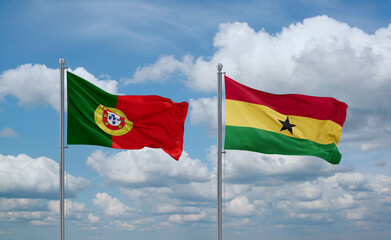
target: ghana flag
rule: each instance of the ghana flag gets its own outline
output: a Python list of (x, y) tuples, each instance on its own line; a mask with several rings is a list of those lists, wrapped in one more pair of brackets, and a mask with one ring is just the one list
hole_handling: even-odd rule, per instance
[(337, 146), (346, 117), (347, 104), (330, 97), (318, 97), (295, 94), (275, 95), (247, 87), (225, 76), (226, 114), (225, 142), (224, 149), (246, 150), (269, 154), (296, 155), (309, 155), (319, 157), (333, 164), (338, 164), (341, 158), (341, 154), (338, 150)]
[(96, 145), (114, 148), (125, 149), (141, 149), (145, 147), (156, 148), (161, 148), (167, 153), (178, 161), (182, 152), (183, 146), (184, 124), (188, 109), (188, 102), (176, 103), (169, 99), (154, 95), (147, 96), (127, 95), (112, 95), (74, 74), (67, 72), (67, 97), (68, 105), (67, 144), (77, 144)]

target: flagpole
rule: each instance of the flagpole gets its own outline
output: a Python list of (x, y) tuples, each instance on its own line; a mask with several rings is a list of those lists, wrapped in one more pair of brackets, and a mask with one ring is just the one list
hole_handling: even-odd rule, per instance
[(60, 99), (61, 97), (60, 104), (60, 235), (60, 239), (63, 240), (65, 235), (64, 232), (64, 69), (65, 59), (61, 58), (59, 59), (60, 67)]
[(218, 144), (217, 153), (218, 157), (217, 166), (217, 182), (218, 212), (218, 240), (222, 240), (222, 75), (222, 71), (223, 65), (219, 62), (217, 66), (218, 94)]

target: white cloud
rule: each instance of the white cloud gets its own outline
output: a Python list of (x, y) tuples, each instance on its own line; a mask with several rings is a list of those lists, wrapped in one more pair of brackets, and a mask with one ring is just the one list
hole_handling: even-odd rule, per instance
[[(39, 64), (25, 64), (16, 68), (5, 71), (0, 74), (0, 103), (4, 98), (5, 96), (10, 95), (14, 96), (19, 100), (19, 104), (24, 106), (31, 105), (43, 105), (50, 106), (59, 111), (60, 107), (60, 76), (59, 69), (53, 69), (49, 68), (45, 65)], [(117, 93), (118, 83), (113, 80), (99, 80), (85, 69), (80, 67), (72, 71), (70, 68), (69, 71), (74, 73), (89, 81), (107, 91), (114, 94)], [(26, 91), (27, 88), (30, 91)]]
[(231, 226), (235, 228), (240, 228), (244, 226), (242, 225), (246, 225), (250, 223), (251, 222), (249, 218), (241, 218), (237, 219), (234, 219), (228, 223), (226, 223), (226, 226)]
[[(148, 65), (144, 72), (152, 72), (156, 69), (160, 69), (164, 66), (182, 66), (180, 67), (169, 67), (165, 74), (171, 71), (181, 71), (188, 76), (190, 86), (196, 89), (208, 91), (216, 90), (216, 65), (219, 61), (224, 64), (224, 70), (231, 76), (240, 78), (241, 82), (260, 88), (281, 91), (287, 90), (300, 84), (302, 91), (319, 92), (323, 90), (317, 87), (325, 85), (332, 85), (324, 89), (331, 94), (334, 87), (348, 84), (361, 79), (365, 84), (373, 85), (368, 76), (374, 77), (376, 82), (384, 82), (390, 74), (386, 70), (389, 65), (388, 59), (390, 27), (378, 30), (375, 34), (370, 35), (357, 28), (353, 28), (344, 23), (335, 20), (326, 16), (320, 16), (306, 19), (301, 23), (292, 24), (273, 36), (262, 29), (258, 33), (246, 23), (239, 22), (222, 24), (214, 39), (214, 46), (218, 48), (208, 62), (200, 58), (194, 62), (188, 55), (180, 62), (172, 57), (164, 56), (153, 65)], [(151, 77), (147, 75), (137, 77), (137, 81), (147, 81)], [(140, 68), (135, 75), (144, 70), (144, 68)], [(321, 54), (322, 58), (317, 54)]]
[(100, 219), (99, 216), (93, 215), (95, 214), (90, 213), (89, 215), (88, 213), (88, 221), (91, 223), (95, 223), (99, 222)]
[(339, 185), (348, 190), (363, 190), (368, 189), (366, 177), (363, 174), (355, 172), (353, 173), (347, 173), (338, 175), (337, 182), (338, 180)]
[(134, 231), (136, 228), (136, 226), (126, 221), (122, 221), (116, 220), (114, 222), (113, 220), (110, 224), (116, 227), (117, 229), (121, 230)]
[(121, 191), (130, 198), (132, 199), (145, 198), (149, 197), (152, 194), (157, 194), (162, 195), (171, 194), (173, 193), (172, 188), (164, 187), (144, 187), (146, 188), (142, 188), (138, 189), (139, 188), (130, 189), (122, 188)]
[(349, 220), (353, 220), (358, 221), (356, 220), (361, 220), (365, 219), (365, 217), (367, 213), (368, 210), (364, 207), (360, 207), (362, 208), (350, 209), (344, 210), (341, 214), (347, 219)]
[(321, 200), (312, 200), (314, 201), (297, 202), (296, 205), (298, 207), (307, 210), (325, 210), (326, 207), (324, 202)]
[[(382, 175), (372, 175), (353, 172), (351, 168), (340, 166), (331, 165), (320, 159), (303, 157), (264, 155), (255, 153), (238, 151), (228, 151), (225, 158), (224, 193), (224, 212), (227, 225), (237, 227), (249, 224), (253, 225), (266, 224), (265, 219), (282, 225), (300, 222), (313, 224), (332, 223), (337, 224), (348, 221), (360, 221), (377, 216), (379, 207), (387, 210), (391, 200), (391, 181), (389, 177)], [(120, 218), (138, 229), (150, 228), (155, 229), (163, 225), (175, 225), (200, 224), (211, 221), (215, 221), (216, 213), (216, 172), (208, 172), (209, 181), (173, 181), (166, 185), (138, 185), (128, 188), (124, 182), (110, 182), (123, 186), (120, 192), (130, 199), (134, 207), (131, 215), (112, 215), (113, 218)], [(116, 156), (117, 161), (130, 158), (112, 155), (105, 158), (109, 165), (115, 165), (116, 161), (110, 161), (112, 157)], [(136, 220), (146, 218), (153, 215), (155, 220), (150, 226)], [(102, 204), (102, 210), (109, 208), (110, 204)], [(213, 157), (215, 149), (211, 147)], [(365, 222), (369, 227), (373, 223)], [(387, 218), (382, 216), (383, 222)], [(262, 218), (255, 217), (262, 215)]]
[(332, 199), (330, 200), (332, 204), (339, 207), (340, 208), (349, 208), (353, 207), (356, 203), (356, 201), (354, 199), (353, 195), (348, 193), (345, 193), (341, 195), (343, 196), (336, 197), (338, 198)]
[[(388, 203), (391, 195), (389, 178), (381, 175), (362, 175), (356, 176), (350, 172), (345, 173), (337, 173), (328, 177), (321, 177), (304, 183), (292, 182), (287, 182), (274, 186), (260, 186), (241, 194), (254, 199), (258, 198), (263, 200), (264, 204), (262, 208), (266, 211), (262, 213), (267, 217), (278, 218), (278, 223), (290, 223), (299, 220), (315, 223), (330, 222), (342, 222), (348, 220), (365, 220), (379, 217), (379, 209), (383, 209), (383, 211), (389, 211)], [(307, 189), (318, 189), (321, 194), (310, 194), (310, 198), (303, 198), (299, 193)], [(354, 183), (361, 183), (364, 182), (371, 187), (364, 188), (358, 187), (348, 188)], [(348, 179), (353, 178), (348, 184), (340, 179)], [(387, 220), (387, 216), (381, 216), (383, 222)], [(281, 210), (283, 214), (279, 216), (277, 210)], [(370, 226), (374, 224), (373, 222), (366, 222)], [(360, 179), (364, 176), (364, 180)], [(381, 191), (374, 189), (382, 189)], [(354, 184), (352, 186), (359, 186)]]
[(191, 159), (184, 151), (179, 161), (175, 161), (168, 155), (159, 149), (155, 149), (143, 148), (145, 149), (134, 151), (124, 151), (110, 155), (101, 151), (96, 151), (89, 156), (86, 164), (99, 173), (107, 182), (129, 186), (162, 186), (172, 181), (180, 182), (199, 181), (209, 181), (208, 170), (207, 166), (197, 159)]
[(368, 184), (373, 191), (380, 196), (384, 197), (385, 196), (390, 196), (391, 198), (391, 178), (390, 176), (380, 175), (369, 175), (365, 177), (369, 180)]
[(55, 218), (48, 216), (41, 220), (32, 220), (30, 221), (31, 225), (42, 226), (48, 226), (55, 225), (58, 220), (59, 219)]
[(240, 216), (246, 216), (253, 215), (255, 210), (255, 209), (254, 205), (250, 203), (246, 196), (238, 196), (226, 204), (226, 210), (228, 214), (230, 214)]
[(121, 216), (127, 216), (131, 210), (131, 208), (122, 203), (118, 198), (112, 197), (106, 193), (97, 193), (95, 198), (93, 200), (93, 204), (99, 208), (106, 216), (116, 217)]
[(17, 199), (13, 198), (0, 198), (0, 211), (5, 211), (3, 212), (12, 211), (17, 211), (36, 210), (40, 210), (45, 208), (45, 206), (42, 200), (38, 199), (27, 199), (21, 198)]
[[(373, 34), (368, 34), (359, 29), (325, 16), (310, 17), (301, 22), (293, 24), (274, 35), (268, 33), (263, 29), (256, 31), (247, 24), (238, 22), (222, 24), (214, 39), (214, 45), (216, 49), (212, 57), (205, 58), (201, 57), (195, 60), (189, 55), (180, 60), (171, 57), (163, 56), (154, 64), (138, 69), (134, 76), (133, 81), (141, 82), (146, 81), (155, 81), (156, 78), (147, 74), (156, 72), (163, 71), (166, 80), (169, 74), (179, 72), (187, 75), (187, 85), (194, 89), (205, 91), (216, 91), (216, 64), (220, 62), (224, 65), (223, 71), (236, 80), (251, 87), (275, 93), (297, 93), (320, 96), (331, 96), (349, 104), (347, 122), (343, 131), (341, 141), (348, 141), (359, 146), (364, 151), (387, 147), (391, 144), (390, 126), (384, 125), (384, 121), (391, 121), (391, 102), (387, 101), (391, 87), (391, 74), (389, 70), (391, 66), (391, 24), (386, 28), (379, 29)], [(192, 121), (204, 124), (215, 121), (214, 116), (205, 115), (206, 120), (201, 121), (196, 118)]]
[(8, 219), (12, 221), (16, 221), (20, 220), (27, 221), (31, 221), (37, 219), (44, 219), (48, 214), (47, 212), (39, 211), (11, 211), (6, 213)]
[(136, 70), (132, 79), (122, 79), (125, 84), (145, 82), (146, 80), (154, 82), (162, 82), (166, 80), (170, 77), (172, 73), (179, 72), (187, 72), (190, 65), (191, 67), (192, 60), (192, 56), (188, 55), (182, 58), (182, 62), (177, 60), (172, 56), (164, 56), (158, 60), (156, 64), (151, 65), (147, 65), (143, 67)]
[(191, 182), (187, 184), (176, 184), (173, 188), (173, 192), (177, 197), (191, 200), (196, 201), (205, 201), (209, 202), (215, 200), (217, 191), (217, 183), (215, 179), (211, 179), (210, 181), (206, 182)]
[(226, 180), (231, 183), (250, 183), (275, 184), (279, 182), (292, 181), (300, 181), (310, 179), (314, 179), (320, 176), (329, 176), (341, 171), (347, 171), (347, 168), (339, 165), (335, 166), (328, 163), (324, 160), (312, 157), (295, 156), (267, 155), (245, 151), (234, 151), (230, 150), (225, 152), (225, 166)]
[(320, 198), (322, 193), (322, 189), (319, 188), (315, 185), (311, 183), (306, 181), (297, 185), (297, 188), (294, 189), (294, 193), (298, 200), (305, 200), (309, 201), (310, 200), (318, 199)]
[[(295, 177), (291, 176), (287, 179), (281, 178), (276, 185), (266, 181), (244, 181), (240, 184), (232, 184), (226, 181), (224, 187), (226, 223), (230, 226), (237, 227), (249, 224), (264, 224), (265, 219), (280, 224), (292, 223), (296, 221), (304, 221), (312, 224), (363, 220), (377, 216), (379, 207), (386, 211), (388, 206), (391, 202), (391, 182), (390, 177), (379, 175), (367, 175), (344, 172), (332, 171), (326, 174), (311, 177), (306, 180), (298, 176), (304, 173), (297, 173)], [(79, 203), (71, 204), (74, 213), (70, 215), (74, 219), (83, 220), (91, 224), (101, 222), (112, 219), (110, 223), (118, 229), (125, 230), (145, 229), (146, 228), (155, 229), (170, 223), (179, 224), (198, 224), (211, 221), (215, 218), (215, 200), (216, 196), (215, 187), (216, 183), (213, 178), (208, 182), (175, 183), (167, 187), (154, 187), (121, 189), (122, 193), (133, 201), (137, 208), (131, 208), (117, 198), (104, 193), (98, 193), (93, 200), (94, 205), (103, 212), (107, 219), (102, 220), (97, 216), (89, 213), (84, 204)], [(29, 204), (22, 202), (11, 204), (11, 200), (3, 201), (13, 213), (0, 219), (25, 220), (37, 225), (45, 225), (58, 220), (54, 220), (58, 211), (58, 201), (50, 201), (47, 212), (37, 211), (40, 204), (30, 204), (34, 212), (27, 211)], [(262, 165), (269, 174), (260, 173), (258, 178), (274, 179), (288, 172), (293, 167), (277, 161), (284, 170), (280, 172), (273, 172), (274, 164), (268, 169), (267, 165)], [(247, 168), (241, 168), (241, 173), (252, 178), (251, 169), (251, 165)], [(250, 154), (244, 158), (251, 163)], [(263, 218), (253, 217), (262, 214)], [(154, 216), (152, 222), (150, 215)], [(15, 213), (18, 208), (20, 213)], [(364, 182), (366, 187), (362, 188)]]
[(213, 97), (215, 98), (210, 98), (190, 99), (190, 111), (189, 116), (191, 124), (195, 125), (200, 124), (206, 125), (207, 129), (207, 132), (212, 136), (216, 136), (217, 132), (217, 97)]
[(69, 71), (77, 75), (90, 82), (104, 90), (110, 93), (114, 94), (118, 94), (117, 89), (118, 91), (118, 82), (114, 80), (110, 80), (110, 77), (106, 75), (103, 75), (104, 80), (100, 80), (92, 74), (88, 72), (85, 68), (81, 67), (79, 67), (74, 70), (69, 69), (68, 71)]
[(145, 218), (141, 218), (131, 221), (131, 223), (136, 225), (137, 224), (150, 224), (155, 222), (155, 218), (151, 217), (147, 217)]
[(8, 138), (17, 137), (18, 135), (14, 130), (9, 127), (6, 127), (1, 130), (0, 131), (0, 137)]
[[(58, 225), (59, 219), (59, 200), (54, 200), (50, 201), (42, 199), (10, 199), (2, 198), (0, 201), (1, 206), (0, 209), (0, 220), (13, 221), (27, 221), (34, 225)], [(65, 215), (66, 219), (71, 220), (83, 221), (87, 219), (87, 215), (86, 215), (88, 211), (84, 203), (75, 202), (65, 198)]]
[(180, 223), (182, 222), (181, 217), (179, 214), (174, 214), (169, 216), (169, 221), (172, 222), (176, 223)]
[[(6, 156), (0, 154), (0, 174), (3, 180), (0, 183), (0, 195), (8, 197), (43, 198), (58, 198), (59, 180), (59, 166), (57, 162), (45, 157), (41, 157), (34, 159), (24, 154), (21, 154), (17, 156)], [(73, 196), (90, 185), (89, 181), (81, 177), (76, 177), (66, 173), (68, 184), (68, 190), (69, 196)]]
[[(59, 86), (60, 77), (58, 69), (52, 69), (48, 68), (44, 65), (36, 64), (35, 65), (29, 64), (24, 64), (15, 69), (4, 71), (0, 76), (0, 100), (4, 98), (4, 96), (9, 95), (16, 96), (19, 100), (19, 104), (24, 105), (32, 104), (34, 105), (39, 104), (55, 106), (57, 110), (59, 107)], [(29, 92), (25, 90), (29, 88)]]
[[(198, 201), (194, 200), (187, 193), (182, 193), (180, 188), (179, 190), (175, 183), (172, 188), (168, 192), (166, 187), (158, 188), (152, 188), (148, 187), (146, 188), (128, 189), (122, 188), (121, 191), (124, 195), (131, 199), (143, 214), (149, 213), (154, 215), (157, 214), (164, 215), (171, 214), (195, 214), (200, 212), (200, 207), (197, 205), (206, 200), (204, 199), (197, 199)], [(190, 188), (188, 184), (183, 184), (189, 188)], [(207, 204), (210, 201), (206, 201)], [(193, 204), (197, 202), (198, 204)]]
[[(83, 220), (87, 219), (87, 214), (88, 210), (85, 204), (74, 201), (68, 199), (64, 199), (64, 210), (65, 218), (75, 220), (75, 219), (79, 220)], [(48, 208), (51, 213), (55, 217), (59, 218), (60, 208), (60, 201), (58, 200), (50, 200), (48, 204)]]
[(171, 222), (175, 223), (192, 222), (196, 222), (206, 218), (208, 216), (206, 212), (202, 212), (198, 214), (176, 214), (170, 215), (168, 220)]

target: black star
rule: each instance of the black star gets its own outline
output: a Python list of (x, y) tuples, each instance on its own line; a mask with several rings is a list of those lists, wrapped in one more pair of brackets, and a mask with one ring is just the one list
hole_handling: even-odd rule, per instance
[(287, 117), (285, 121), (279, 120), (278, 120), (282, 125), (282, 127), (280, 131), (287, 130), (292, 134), (293, 134), (292, 126), (293, 127), (297, 126), (295, 125), (290, 123), (289, 121), (289, 117)]

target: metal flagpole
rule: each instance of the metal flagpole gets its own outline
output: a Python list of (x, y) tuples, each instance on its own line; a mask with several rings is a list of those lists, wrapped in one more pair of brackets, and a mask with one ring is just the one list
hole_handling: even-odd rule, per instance
[(64, 230), (64, 69), (65, 59), (61, 58), (59, 59), (60, 67), (60, 94), (61, 102), (60, 100), (61, 105), (60, 106), (60, 228), (61, 240), (65, 240), (64, 235), (65, 237)]
[(222, 70), (223, 66), (220, 62), (217, 66), (218, 90), (218, 146), (217, 153), (218, 157), (217, 166), (217, 187), (218, 207), (218, 240), (222, 240), (222, 73), (223, 75)]

